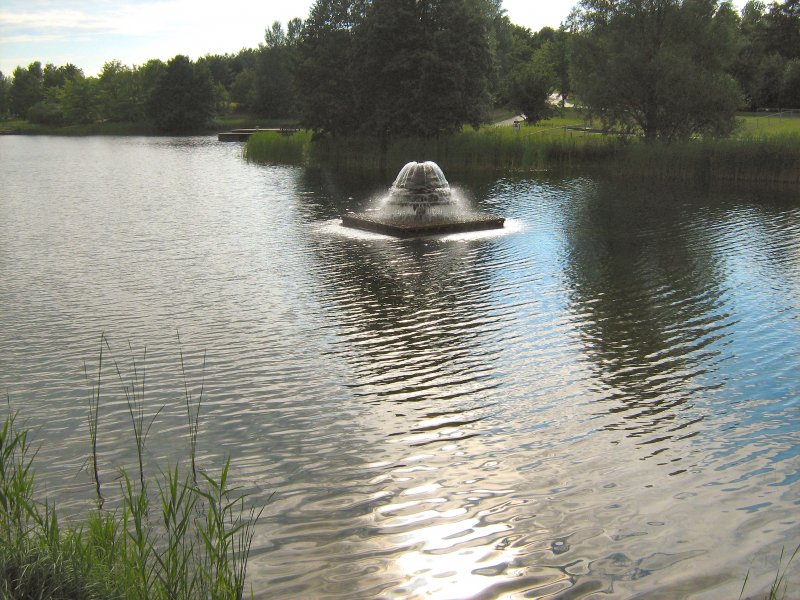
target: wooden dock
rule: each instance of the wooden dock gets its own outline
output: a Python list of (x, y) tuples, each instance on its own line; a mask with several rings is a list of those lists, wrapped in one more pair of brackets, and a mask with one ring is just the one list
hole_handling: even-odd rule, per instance
[(228, 132), (218, 133), (218, 141), (229, 142), (243, 142), (248, 140), (252, 134), (262, 132), (274, 132), (283, 135), (292, 135), (299, 130), (299, 128), (289, 127), (285, 127), (283, 128), (246, 128), (234, 129)]

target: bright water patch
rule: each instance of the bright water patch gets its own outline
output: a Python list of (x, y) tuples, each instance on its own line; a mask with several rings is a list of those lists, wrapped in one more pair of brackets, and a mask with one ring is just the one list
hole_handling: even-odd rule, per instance
[[(356, 179), (302, 168), (247, 165), (237, 146), (200, 138), (63, 138), (0, 137), (0, 384), (42, 445), (37, 465), (48, 495), (77, 510), (90, 505), (92, 486), (84, 466), (88, 448), (83, 360), (94, 370), (103, 330), (122, 369), (147, 346), (147, 397), (153, 412), (164, 404), (147, 445), (147, 469), (186, 457), (188, 445), (176, 329), (180, 331), (190, 391), (206, 395), (199, 444), (201, 466), (213, 468), (231, 454), (235, 478), (267, 506), (259, 526), (249, 571), (257, 597), (503, 597), (550, 596), (738, 597), (746, 573), (751, 595), (770, 585), (782, 546), (792, 551), (798, 540), (798, 378), (800, 370), (800, 209), (791, 194), (631, 187), (578, 178), (471, 179), (448, 173), (476, 209), (509, 216), (505, 230), (405, 241), (333, 228), (344, 210), (365, 210), (391, 181)], [(101, 477), (111, 494), (117, 466), (134, 464), (133, 442), (120, 383), (109, 369), (101, 410)]]

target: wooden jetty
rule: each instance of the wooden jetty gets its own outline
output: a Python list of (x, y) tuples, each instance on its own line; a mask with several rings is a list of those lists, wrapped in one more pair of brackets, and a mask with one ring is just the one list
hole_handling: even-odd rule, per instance
[(240, 142), (247, 141), (252, 134), (260, 132), (275, 132), (281, 135), (292, 135), (299, 130), (299, 128), (289, 127), (285, 127), (281, 128), (246, 128), (234, 129), (228, 132), (224, 132), (218, 133), (218, 141), (231, 142)]

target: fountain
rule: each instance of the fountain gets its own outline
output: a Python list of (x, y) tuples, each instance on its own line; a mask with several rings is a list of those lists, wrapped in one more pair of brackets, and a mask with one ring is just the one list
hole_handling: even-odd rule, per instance
[(399, 237), (409, 237), (485, 230), (502, 228), (506, 219), (489, 214), (472, 211), (463, 208), (454, 196), (440, 167), (432, 161), (418, 162), (414, 161), (407, 164), (402, 168), (391, 188), (389, 195), (378, 210), (342, 215), (342, 226)]

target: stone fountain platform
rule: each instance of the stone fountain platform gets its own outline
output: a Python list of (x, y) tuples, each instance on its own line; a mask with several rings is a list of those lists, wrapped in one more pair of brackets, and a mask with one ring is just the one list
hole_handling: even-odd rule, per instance
[(486, 213), (475, 212), (461, 213), (457, 215), (438, 216), (428, 215), (423, 218), (416, 218), (412, 216), (391, 216), (383, 215), (377, 212), (363, 212), (361, 213), (346, 213), (341, 216), (343, 226), (386, 235), (402, 238), (479, 231), (503, 228), (505, 219)]

